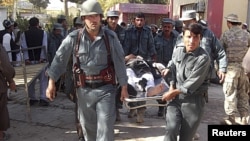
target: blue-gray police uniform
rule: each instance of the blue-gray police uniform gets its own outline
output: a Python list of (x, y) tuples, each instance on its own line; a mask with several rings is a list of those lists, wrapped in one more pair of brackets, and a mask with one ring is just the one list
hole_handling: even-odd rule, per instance
[(134, 25), (126, 30), (125, 39), (123, 44), (123, 48), (126, 56), (130, 54), (132, 54), (136, 56), (138, 56), (138, 55), (142, 57), (146, 60), (152, 60), (156, 53), (153, 36), (150, 28), (143, 26), (142, 30), (140, 32)]
[(164, 64), (166, 67), (168, 63), (171, 60), (173, 52), (174, 46), (175, 46), (178, 35), (179, 34), (177, 34), (173, 32), (171, 32), (171, 37), (168, 39), (165, 38), (163, 34), (163, 32), (159, 33), (155, 36), (154, 41), (155, 46), (157, 54), (157, 62)]
[(48, 62), (51, 63), (56, 53), (56, 52), (60, 45), (63, 39), (62, 35), (55, 35), (52, 31), (49, 35), (48, 33), (48, 54), (47, 53), (48, 58)]
[[(214, 34), (211, 30), (206, 27), (203, 26), (202, 39), (201, 43), (201, 47), (206, 50), (210, 57), (211, 61), (211, 68), (212, 72), (210, 73), (211, 77), (211, 79), (216, 79), (215, 66), (214, 62), (216, 61), (218, 65), (218, 70), (222, 72), (226, 73), (227, 69), (227, 64), (228, 66), (226, 54), (224, 48), (221, 44), (217, 37)], [(183, 33), (181, 34), (179, 34), (176, 44), (183, 42)]]
[[(124, 28), (117, 24), (117, 26), (114, 32), (115, 32), (121, 44), (123, 44), (125, 39), (125, 29)], [(123, 102), (120, 100), (120, 94), (117, 94), (116, 99), (116, 106), (118, 109), (122, 109)], [(109, 26), (107, 25), (106, 24), (105, 28), (109, 29)]]
[(181, 45), (177, 45), (172, 58), (173, 79), (170, 84), (177, 86), (175, 87), (182, 92), (173, 99), (173, 100), (169, 102), (166, 108), (166, 126), (165, 141), (177, 141), (177, 135), (180, 135), (179, 141), (191, 141), (200, 123), (204, 110), (205, 101), (204, 94), (207, 93), (208, 87), (208, 83), (210, 63), (210, 59), (206, 51), (200, 47), (191, 53), (187, 53), (183, 44)]
[[(117, 26), (114, 32), (115, 32), (121, 44), (123, 44), (125, 39), (125, 29), (119, 25), (117, 23)], [(108, 28), (108, 24), (107, 26), (104, 27)]]
[[(89, 87), (80, 87), (76, 89), (78, 100), (77, 98), (79, 116), (80, 122), (82, 126), (85, 133), (85, 137), (90, 141), (114, 141), (114, 134), (115, 112), (115, 86), (108, 84), (104, 85), (93, 89)], [(107, 57), (108, 54), (103, 36), (104, 36), (104, 29), (101, 28), (100, 32), (94, 41), (91, 40), (86, 30), (87, 29), (83, 29), (83, 34), (81, 37), (79, 49), (78, 53), (79, 53), (80, 66), (84, 71), (86, 75), (99, 75), (100, 71), (108, 66)], [(74, 45), (76, 41), (78, 30), (76, 30), (69, 34), (63, 41), (57, 52), (51, 65), (48, 71), (47, 71), (50, 78), (54, 80), (58, 80), (60, 76), (64, 73), (68, 64), (68, 61), (73, 52)], [(109, 40), (111, 51), (111, 56), (114, 66), (116, 76), (118, 81), (121, 86), (126, 85), (128, 79), (126, 73), (126, 68), (124, 60), (124, 53), (121, 45), (114, 32), (110, 30), (106, 30), (107, 35)], [(101, 80), (92, 80), (92, 83), (98, 82)], [(73, 62), (75, 62), (75, 57), (73, 57)]]

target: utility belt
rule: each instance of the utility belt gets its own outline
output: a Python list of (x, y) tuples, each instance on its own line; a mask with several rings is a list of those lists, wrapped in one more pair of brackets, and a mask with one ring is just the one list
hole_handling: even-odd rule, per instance
[(106, 85), (106, 83), (102, 82), (85, 82), (85, 87), (88, 87), (93, 89)]
[(99, 75), (86, 75), (82, 69), (76, 70), (74, 70), (75, 85), (77, 88), (80, 87), (84, 87), (97, 88), (102, 86), (106, 84), (110, 84), (114, 85), (116, 84), (115, 73), (115, 72), (112, 66), (110, 66), (106, 68), (102, 70), (101, 70)]

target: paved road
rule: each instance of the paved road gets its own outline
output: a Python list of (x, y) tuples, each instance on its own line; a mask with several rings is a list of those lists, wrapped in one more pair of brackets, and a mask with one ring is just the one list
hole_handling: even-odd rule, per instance
[[(12, 101), (8, 104), (11, 121), (11, 127), (8, 132), (11, 136), (10, 141), (77, 141), (77, 137), (75, 128), (74, 123), (74, 104), (68, 100), (64, 94), (60, 93), (57, 97), (55, 101), (51, 102), (49, 107), (44, 107), (34, 106), (28, 109), (26, 105), (26, 96), (25, 91), (19, 88), (17, 93), (12, 93), (11, 96)], [(157, 117), (158, 107), (148, 107), (145, 116), (145, 122), (141, 124), (135, 123), (135, 119), (127, 119), (127, 113), (128, 111), (125, 106), (121, 111), (121, 115), (122, 121), (115, 124), (115, 141), (159, 141), (163, 140), (163, 136), (165, 131), (165, 122), (164, 118)], [(204, 117), (200, 126), (199, 127), (198, 132), (201, 136), (199, 140), (202, 141), (207, 141), (207, 125), (212, 124), (218, 124), (220, 119), (224, 117), (223, 102), (224, 97), (222, 93), (222, 87), (219, 85), (211, 84), (209, 91), (209, 103), (207, 103)], [(37, 91), (39, 90), (37, 87)]]

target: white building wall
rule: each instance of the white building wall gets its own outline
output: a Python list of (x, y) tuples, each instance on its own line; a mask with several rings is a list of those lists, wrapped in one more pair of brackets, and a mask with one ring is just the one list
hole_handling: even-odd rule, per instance
[(3, 30), (4, 28), (2, 24), (5, 19), (7, 19), (7, 8), (3, 7), (0, 7), (0, 16), (1, 14), (0, 19), (0, 30)]

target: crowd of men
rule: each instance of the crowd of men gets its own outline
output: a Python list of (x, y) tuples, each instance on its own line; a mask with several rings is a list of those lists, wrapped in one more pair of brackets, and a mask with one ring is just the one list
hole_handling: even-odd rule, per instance
[[(2, 25), (6, 28), (1, 32), (0, 42), (8, 53), (9, 62), (25, 60), (25, 64), (29, 65), (48, 62), (49, 66), (43, 70), (39, 75), (40, 91), (40, 97), (37, 98), (35, 92), (35, 80), (28, 89), (31, 106), (38, 104), (41, 106), (49, 106), (49, 100), (55, 99), (55, 91), (62, 89), (66, 94), (75, 104), (76, 122), (79, 140), (84, 140), (84, 136), (89, 140), (105, 140), (109, 141), (114, 140), (113, 131), (114, 119), (119, 122), (121, 119), (118, 109), (122, 108), (122, 102), (128, 95), (128, 86), (129, 82), (127, 64), (128, 62), (139, 57), (148, 62), (155, 62), (164, 65), (158, 70), (171, 89), (164, 94), (162, 100), (156, 100), (160, 104), (165, 104), (170, 101), (166, 107), (159, 106), (158, 116), (163, 117), (165, 112), (167, 125), (165, 139), (166, 141), (175, 141), (178, 134), (181, 140), (192, 140), (200, 122), (203, 114), (205, 101), (208, 101), (208, 95), (207, 91), (209, 83), (212, 81), (223, 84), (223, 91), (225, 95), (225, 111), (228, 116), (221, 123), (231, 125), (236, 124), (247, 125), (249, 121), (249, 105), (248, 100), (249, 84), (249, 80), (244, 69), (241, 65), (243, 58), (247, 51), (250, 44), (250, 38), (249, 31), (245, 22), (242, 27), (237, 15), (231, 14), (225, 17), (229, 30), (223, 33), (219, 40), (209, 28), (208, 23), (201, 19), (197, 19), (196, 12), (192, 10), (184, 12), (179, 20), (174, 20), (166, 17), (161, 19), (160, 26), (153, 23), (146, 25), (146, 16), (142, 13), (135, 13), (132, 24), (127, 27), (125, 22), (118, 24), (120, 14), (119, 11), (107, 11), (105, 22), (102, 22), (103, 12), (98, 2), (94, 1), (87, 1), (82, 4), (81, 16), (73, 18), (73, 27), (69, 30), (67, 20), (64, 15), (57, 16), (57, 22), (53, 24), (53, 29), (48, 33), (39, 26), (39, 20), (36, 16), (29, 19), (29, 29), (21, 33), (16, 22), (8, 20), (4, 20)], [(102, 82), (106, 76), (100, 73), (112, 64), (116, 75), (116, 85)], [(83, 70), (84, 84), (75, 88), (73, 69), (78, 66)], [(128, 112), (128, 119), (137, 116), (136, 122), (142, 123), (146, 107), (141, 107), (136, 110), (133, 109)], [(115, 98), (117, 84), (121, 88), (119, 97)], [(240, 116), (240, 121), (235, 120), (238, 113)], [(0, 139), (4, 136), (4, 132), (0, 131)], [(12, 50), (20, 50), (21, 47), (23, 52), (17, 52)], [(193, 103), (200, 106), (191, 107)], [(7, 130), (8, 124), (3, 129), (3, 131)], [(157, 84), (150, 84), (154, 88)], [(150, 90), (146, 87), (146, 92)], [(184, 110), (190, 110), (188, 113)], [(170, 122), (175, 124), (171, 126)], [(188, 123), (191, 127), (186, 126)], [(14, 66), (18, 66), (17, 62)], [(145, 78), (149, 82), (149, 78)], [(195, 111), (191, 110), (195, 107)]]

